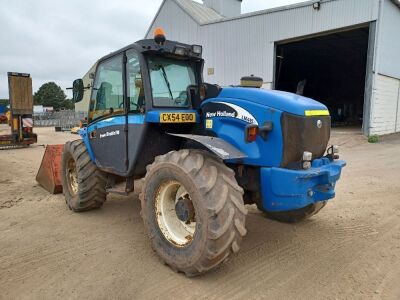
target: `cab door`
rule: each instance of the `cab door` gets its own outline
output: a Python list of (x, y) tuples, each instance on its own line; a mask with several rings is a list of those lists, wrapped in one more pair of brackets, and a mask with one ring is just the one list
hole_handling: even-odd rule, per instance
[(97, 68), (89, 108), (89, 122), (88, 131), (89, 141), (96, 165), (100, 168), (108, 172), (123, 176), (127, 170), (127, 136), (126, 123), (127, 123), (124, 92), (125, 88), (124, 73), (124, 54), (122, 53), (100, 62)]
[(145, 86), (143, 72), (143, 68), (142, 67), (144, 63), (137, 51), (133, 49), (130, 49), (125, 52), (126, 58), (126, 88), (127, 98), (126, 103), (128, 115), (127, 116), (127, 132), (128, 136), (127, 140), (128, 166), (128, 175), (132, 175), (135, 173), (139, 155), (141, 155), (142, 158), (146, 156), (142, 151), (143, 145), (147, 131), (147, 126), (145, 122), (146, 101), (145, 92)]

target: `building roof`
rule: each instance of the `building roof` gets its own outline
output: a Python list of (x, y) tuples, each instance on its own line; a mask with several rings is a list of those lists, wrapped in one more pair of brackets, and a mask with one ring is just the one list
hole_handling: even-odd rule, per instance
[(213, 9), (194, 1), (190, 0), (174, 0), (178, 5), (194, 19), (195, 19), (197, 23), (201, 24), (205, 23), (218, 21), (224, 18), (223, 16), (219, 14), (214, 10)]
[[(224, 17), (211, 8), (201, 4), (201, 3), (190, 0), (170, 0), (174, 2), (185, 12), (196, 22), (200, 25), (215, 22), (221, 21)], [(145, 33), (147, 37), (153, 25), (167, 0), (163, 0), (156, 14), (151, 23), (147, 32)]]
[[(252, 12), (239, 15), (235, 17), (226, 18), (222, 17), (222, 18), (218, 20), (208, 21), (203, 23), (202, 25), (227, 21), (238, 19), (246, 18), (255, 16), (260, 15), (268, 14), (277, 12), (282, 11), (313, 5), (317, 0), (298, 0), (298, 3), (296, 3), (289, 5), (280, 6), (262, 10)], [(400, 9), (400, 0), (389, 0), (393, 3)], [(337, 0), (319, 0), (319, 2), (324, 3), (334, 1), (339, 1)], [(182, 0), (185, 1), (192, 1), (190, 0)]]
[[(277, 7), (272, 8), (248, 13), (242, 14), (238, 16), (228, 18), (221, 15), (213, 9), (206, 6), (198, 2), (191, 0), (170, 0), (175, 2), (178, 6), (200, 25), (210, 24), (238, 19), (247, 18), (259, 15), (268, 14), (302, 7), (311, 5), (317, 0), (299, 0), (299, 3)], [(164, 4), (167, 0), (163, 0), (158, 11), (150, 25), (146, 35), (147, 36), (156, 19), (162, 8)], [(400, 8), (400, 0), (389, 0), (393, 3)], [(336, 1), (338, 0), (319, 0), (323, 3), (325, 2)]]
[[(229, 17), (231, 18), (224, 17), (212, 9), (207, 7), (200, 3), (190, 0), (173, 0), (187, 13), (201, 25), (226, 21), (243, 18), (253, 17), (253, 16), (273, 13), (275, 12), (293, 9), (311, 5), (316, 1), (314, 0), (299, 0), (299, 2), (294, 4), (276, 7), (271, 8), (252, 12), (239, 15), (235, 17)], [(400, 0), (389, 0), (393, 3), (400, 8)], [(336, 1), (338, 0), (320, 0), (321, 3), (325, 2)]]

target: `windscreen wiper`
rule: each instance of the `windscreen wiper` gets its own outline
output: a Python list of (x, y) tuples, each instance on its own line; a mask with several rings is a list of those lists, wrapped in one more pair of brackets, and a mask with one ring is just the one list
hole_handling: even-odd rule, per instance
[(174, 98), (172, 93), (170, 84), (168, 79), (167, 76), (164, 66), (160, 65), (159, 66), (161, 70), (165, 81), (168, 88), (171, 99), (173, 100)]

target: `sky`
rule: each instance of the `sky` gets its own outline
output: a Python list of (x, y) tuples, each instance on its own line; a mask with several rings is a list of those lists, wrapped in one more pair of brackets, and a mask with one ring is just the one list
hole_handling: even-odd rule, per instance
[[(139, 0), (87, 0), (83, 1), (79, 0), (0, 0), (0, 99), (8, 98), (7, 71), (26, 73), (30, 73), (33, 79), (33, 89), (34, 93), (43, 83), (54, 81), (63, 88), (69, 98), (71, 93), (65, 89), (71, 86), (74, 79), (82, 77), (99, 58), (124, 46), (143, 38), (162, 1), (158, 0), (149, 1)], [(300, 2), (299, 0), (242, 0), (242, 13), (250, 12)]]

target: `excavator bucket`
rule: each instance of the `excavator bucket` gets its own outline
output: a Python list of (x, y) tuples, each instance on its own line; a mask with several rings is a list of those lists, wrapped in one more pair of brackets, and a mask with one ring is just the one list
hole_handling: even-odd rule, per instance
[(51, 193), (54, 194), (62, 193), (61, 170), (61, 158), (64, 145), (47, 145), (39, 170), (36, 177), (36, 181), (45, 189)]

